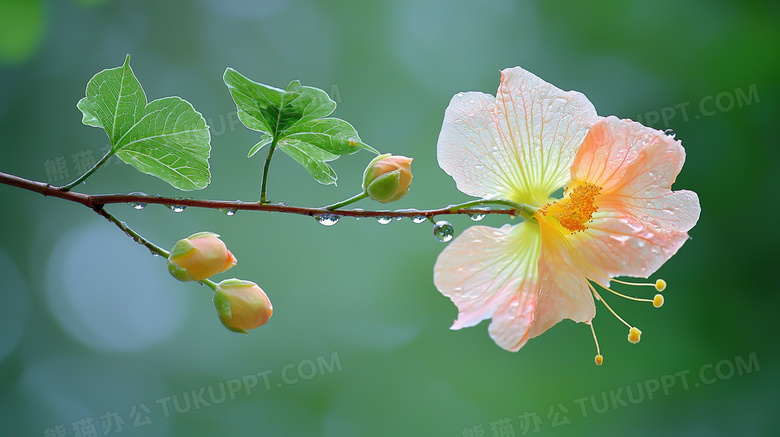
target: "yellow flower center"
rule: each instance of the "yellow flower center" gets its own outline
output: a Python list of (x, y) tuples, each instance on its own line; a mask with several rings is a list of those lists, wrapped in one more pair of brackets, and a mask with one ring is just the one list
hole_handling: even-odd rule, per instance
[(586, 230), (585, 224), (592, 220), (592, 215), (599, 209), (595, 204), (595, 200), (601, 191), (601, 187), (585, 182), (571, 190), (563, 199), (547, 204), (539, 208), (539, 213), (545, 216), (550, 216), (556, 218), (560, 225), (573, 233)]

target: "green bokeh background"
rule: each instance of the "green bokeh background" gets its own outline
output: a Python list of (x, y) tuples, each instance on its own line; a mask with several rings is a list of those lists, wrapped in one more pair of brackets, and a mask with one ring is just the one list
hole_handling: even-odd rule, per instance
[[(219, 324), (207, 289), (168, 278), (164, 263), (85, 207), (0, 185), (3, 210), (0, 229), (0, 435), (78, 435), (91, 419), (99, 435), (215, 435), (322, 436), (719, 435), (778, 435), (778, 353), (775, 323), (778, 308), (777, 237), (779, 157), (775, 133), (780, 115), (780, 8), (773, 2), (673, 1), (524, 2), (398, 1), (381, 3), (348, 1), (1, 1), (0, 12), (0, 171), (62, 185), (78, 176), (73, 154), (99, 154), (107, 139), (100, 130), (82, 126), (76, 105), (90, 77), (99, 70), (120, 65), (127, 53), (149, 99), (178, 94), (193, 103), (212, 125), (212, 184), (193, 197), (256, 200), (263, 154), (244, 158), (259, 136), (236, 124), (235, 108), (220, 76), (228, 65), (258, 81), (281, 87), (294, 79), (325, 89), (340, 104), (334, 115), (351, 121), (366, 142), (381, 150), (414, 157), (413, 191), (392, 207), (424, 209), (468, 200), (436, 165), (435, 147), (444, 111), (453, 93), (471, 90), (495, 93), (501, 68), (520, 65), (561, 88), (585, 92), (601, 114), (641, 120), (659, 129), (674, 128), (689, 156), (675, 187), (698, 191), (703, 211), (692, 238), (657, 274), (669, 282), (663, 309), (612, 299), (614, 308), (645, 332), (639, 345), (627, 344), (625, 328), (600, 307), (597, 323), (605, 365), (596, 368), (590, 331), (584, 326), (564, 321), (514, 354), (500, 349), (488, 337), (486, 325), (450, 332), (457, 309), (432, 286), (432, 267), (444, 245), (432, 238), (430, 224), (344, 219), (329, 229), (306, 217), (241, 212), (230, 218), (217, 211), (188, 209), (180, 215), (153, 205), (140, 212), (119, 204), (109, 210), (163, 247), (199, 230), (219, 232), (240, 262), (228, 275), (257, 281), (274, 301), (275, 317), (247, 337), (230, 333)], [(310, 206), (332, 203), (357, 193), (368, 154), (361, 153), (335, 161), (339, 187), (320, 186), (287, 156), (277, 155), (270, 173), (270, 200)], [(79, 188), (88, 193), (139, 191), (177, 196), (167, 184), (112, 162)], [(208, 395), (258, 373), (269, 378), (214, 405)], [(47, 161), (61, 159), (70, 176), (47, 174)], [(451, 217), (457, 232), (473, 224), (467, 217)], [(191, 403), (202, 388), (209, 406)], [(500, 226), (506, 218), (490, 217), (482, 223)], [(535, 414), (539, 419), (526, 430), (522, 420)], [(366, 200), (357, 207), (377, 208)]]

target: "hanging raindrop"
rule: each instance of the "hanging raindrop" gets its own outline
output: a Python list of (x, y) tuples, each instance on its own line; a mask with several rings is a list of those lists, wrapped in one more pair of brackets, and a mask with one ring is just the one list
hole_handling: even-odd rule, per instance
[[(130, 202), (129, 205), (133, 208), (137, 210), (141, 210), (145, 208), (148, 204), (144, 202)], [(131, 192), (130, 195), (137, 196), (146, 196), (146, 194), (142, 192)]]
[(221, 208), (223, 209), (219, 209), (226, 215), (229, 216), (233, 216), (236, 214), (237, 210), (236, 208)]
[(433, 228), (433, 234), (435, 238), (439, 241), (444, 242), (448, 242), (453, 238), (454, 232), (454, 228), (449, 222), (445, 221), (437, 221)]
[(339, 220), (340, 216), (333, 214), (324, 214), (320, 215), (315, 215), (314, 218), (321, 224), (325, 226), (332, 226), (336, 224)]
[(168, 205), (169, 208), (174, 212), (179, 213), (183, 212), (186, 208), (186, 206), (182, 205)]
[(379, 223), (384, 225), (388, 224), (392, 221), (392, 217), (386, 216), (380, 216), (376, 218), (378, 222)]
[(473, 221), (480, 221), (484, 219), (486, 215), (485, 213), (478, 213), (474, 214), (470, 214), (470, 219)]
[(427, 217), (423, 215), (417, 215), (412, 217), (412, 221), (417, 224), (425, 222), (427, 219)]
[(666, 129), (664, 132), (664, 134), (668, 137), (675, 138), (676, 136), (676, 132), (672, 129)]

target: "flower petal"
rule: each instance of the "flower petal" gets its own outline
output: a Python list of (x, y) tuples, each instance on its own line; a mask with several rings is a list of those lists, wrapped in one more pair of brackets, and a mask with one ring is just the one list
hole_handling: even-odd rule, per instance
[(593, 125), (582, 145), (571, 168), (571, 181), (585, 181), (602, 187), (602, 194), (615, 194), (632, 197), (654, 198), (669, 192), (685, 161), (685, 152), (679, 141), (667, 136), (661, 131), (646, 127), (639, 123), (610, 116)]
[(452, 99), (446, 111), (438, 143), (438, 159), (440, 167), (455, 180), (459, 190), (472, 196), (486, 198), (497, 197), (537, 206), (547, 202), (548, 196), (568, 181), (569, 170), (577, 151), (591, 126), (599, 119), (593, 106), (583, 94), (573, 91), (565, 92), (519, 67), (503, 70), (497, 97), (477, 92), (460, 93)]
[(655, 199), (637, 199), (615, 196), (604, 200), (586, 231), (570, 237), (572, 247), (581, 254), (598, 274), (590, 278), (608, 287), (609, 277), (622, 276), (630, 276), (647, 278), (660, 268), (668, 259), (672, 257), (689, 238), (687, 231), (694, 226), (699, 217), (700, 209), (697, 195), (691, 191), (683, 190), (669, 193)]
[(586, 278), (583, 272), (584, 267), (576, 252), (573, 252), (566, 239), (558, 230), (541, 216), (537, 215), (541, 232), (541, 256), (538, 264), (540, 289), (535, 316), (529, 335), (532, 338), (541, 334), (551, 327), (564, 319), (570, 319), (576, 322), (589, 322), (595, 315), (595, 304)]
[(499, 229), (482, 226), (473, 226), (462, 233), (439, 255), (434, 270), (434, 282), (439, 291), (453, 301), (459, 310), (458, 317), (451, 329), (458, 329), (475, 325), (487, 318), (493, 318), (489, 328), (490, 335), (500, 347), (515, 352), (527, 342), (529, 328), (533, 319), (537, 292), (537, 263), (540, 251), (540, 245), (538, 227), (532, 223), (524, 222), (516, 226), (506, 225)]
[(597, 202), (599, 210), (588, 225), (587, 231), (573, 235), (570, 240), (573, 248), (585, 258), (589, 266), (601, 275), (593, 278), (607, 287), (610, 277), (621, 275), (647, 277), (653, 273), (681, 247), (688, 238), (687, 232), (694, 226), (701, 214), (697, 194), (687, 190), (672, 192), (671, 188), (685, 160), (685, 152), (680, 143), (662, 132), (628, 120), (622, 120), (611, 116), (594, 125), (578, 154), (571, 171), (572, 182), (586, 181), (603, 187)]

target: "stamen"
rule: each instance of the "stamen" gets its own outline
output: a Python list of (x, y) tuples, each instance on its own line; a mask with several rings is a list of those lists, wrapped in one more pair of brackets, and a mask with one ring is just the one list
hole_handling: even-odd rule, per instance
[(639, 286), (650, 286), (654, 287), (658, 292), (663, 291), (666, 287), (666, 281), (662, 279), (655, 280), (655, 283), (634, 283), (622, 281), (617, 279), (611, 278), (612, 281), (626, 285)]
[(546, 216), (549, 214), (556, 218), (562, 227), (566, 228), (573, 234), (587, 229), (586, 223), (590, 222), (594, 213), (599, 209), (595, 204), (595, 199), (601, 192), (601, 187), (587, 182), (577, 186), (566, 194), (564, 198), (542, 206), (538, 210), (541, 215)]
[(623, 319), (611, 308), (590, 283), (588, 280), (588, 285), (595, 297), (600, 300), (609, 311), (619, 320), (628, 327), (631, 328), (633, 327), (629, 324)]
[(660, 308), (664, 303), (664, 299), (663, 295), (659, 294), (656, 294), (654, 297), (653, 302), (654, 307), (656, 308)]
[(600, 348), (592, 321), (588, 323), (590, 325), (594, 340), (597, 350), (597, 354), (595, 357), (595, 363), (600, 366), (603, 362), (603, 357), (600, 353)]
[(639, 328), (634, 327), (630, 327), (628, 338), (628, 341), (633, 344), (639, 343), (642, 332), (638, 329)]
[[(650, 302), (654, 303), (655, 301), (654, 299), (650, 299), (633, 297), (622, 294), (615, 291), (610, 288), (606, 287), (602, 287), (606, 290), (611, 292), (616, 295), (624, 298), (630, 300), (642, 302)], [(635, 284), (633, 285), (637, 285), (639, 284)]]

